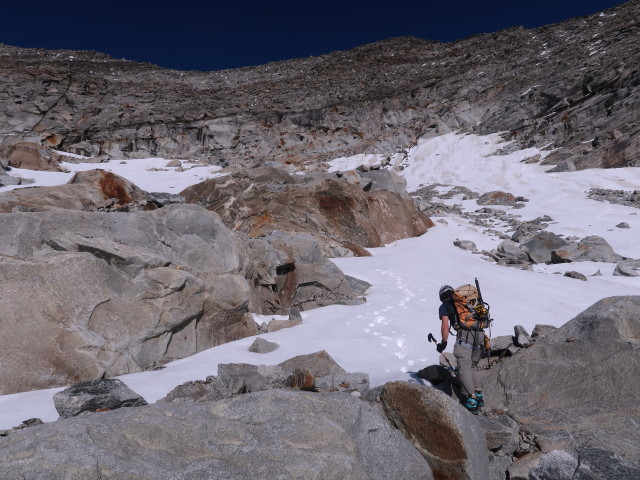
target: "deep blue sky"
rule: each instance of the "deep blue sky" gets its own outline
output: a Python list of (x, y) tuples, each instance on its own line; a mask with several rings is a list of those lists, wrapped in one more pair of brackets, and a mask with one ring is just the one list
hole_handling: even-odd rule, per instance
[(149, 62), (175, 69), (215, 70), (262, 64), (272, 61), (311, 56), (342, 50), (388, 38), (409, 35), (430, 40), (451, 41), (480, 33), (493, 32), (513, 26), (535, 27), (601, 11), (624, 2), (620, 0), (551, 0), (521, 1), (509, 0), (489, 1), (405, 0), (367, 1), (333, 0), (305, 1), (275, 0), (247, 1), (185, 0), (172, 2), (140, 0), (95, 2), (24, 0), (6, 0), (1, 7), (0, 43), (23, 47), (41, 47), (51, 49), (97, 50), (119, 58)]

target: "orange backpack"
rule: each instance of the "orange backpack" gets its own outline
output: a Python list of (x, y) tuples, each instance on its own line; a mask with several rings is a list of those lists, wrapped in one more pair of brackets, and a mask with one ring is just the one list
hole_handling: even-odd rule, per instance
[(477, 288), (471, 284), (466, 284), (455, 289), (452, 295), (453, 302), (458, 318), (456, 331), (459, 328), (468, 330), (483, 329), (489, 325), (490, 319), (487, 306), (480, 300)]

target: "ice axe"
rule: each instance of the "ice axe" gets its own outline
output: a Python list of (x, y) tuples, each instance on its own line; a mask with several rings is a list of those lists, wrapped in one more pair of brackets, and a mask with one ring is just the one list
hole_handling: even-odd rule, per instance
[[(448, 359), (443, 353), (442, 356), (445, 360), (449, 366), (451, 370), (455, 376), (460, 382), (462, 388), (466, 391), (467, 395), (471, 395), (471, 394), (464, 385), (464, 384), (456, 369), (454, 368)], [(428, 339), (429, 343), (433, 342), (437, 344), (438, 342), (431, 332), (428, 335)]]

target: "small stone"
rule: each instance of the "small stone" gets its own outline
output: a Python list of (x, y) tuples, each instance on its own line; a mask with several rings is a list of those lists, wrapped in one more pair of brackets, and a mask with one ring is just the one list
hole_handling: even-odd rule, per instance
[(584, 281), (587, 281), (587, 277), (584, 275), (578, 272), (574, 271), (568, 271), (564, 273), (564, 276), (567, 277), (576, 279)]
[(85, 412), (95, 412), (101, 409), (114, 409), (126, 407), (146, 406), (147, 402), (119, 379), (100, 379), (79, 383), (54, 394), (54, 405), (61, 418), (70, 418)]
[(279, 344), (274, 342), (270, 342), (260, 337), (259, 337), (254, 340), (254, 342), (249, 346), (248, 351), (256, 353), (267, 353), (271, 352), (275, 350), (279, 347)]
[(622, 222), (616, 225), (617, 228), (625, 229), (629, 229), (630, 228), (629, 224), (625, 222)]
[(475, 243), (473, 241), (465, 240), (456, 240), (452, 243), (457, 247), (465, 250), (474, 252), (477, 251), (477, 247)]

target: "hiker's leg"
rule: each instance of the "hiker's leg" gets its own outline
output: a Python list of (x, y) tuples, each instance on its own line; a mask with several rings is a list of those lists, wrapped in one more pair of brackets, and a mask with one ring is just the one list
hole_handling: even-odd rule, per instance
[(467, 345), (461, 345), (456, 343), (453, 352), (458, 364), (460, 378), (466, 390), (464, 393), (466, 395), (474, 391), (474, 382), (472, 368), (472, 361), (471, 357), (472, 351), (471, 347)]
[(482, 383), (482, 379), (479, 370), (478, 366), (482, 356), (482, 349), (475, 346), (471, 354), (472, 366), (472, 376), (474, 389), (477, 391), (481, 391), (483, 386)]

